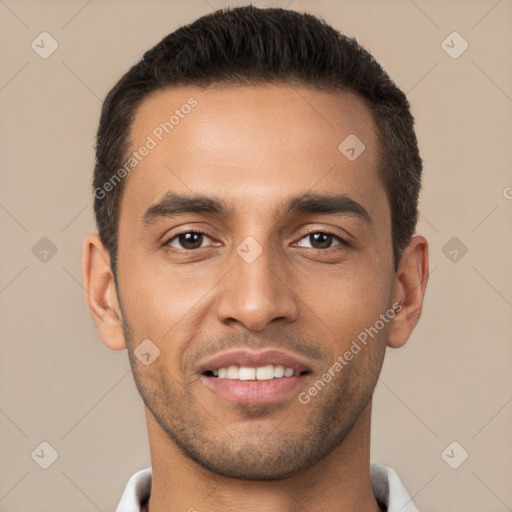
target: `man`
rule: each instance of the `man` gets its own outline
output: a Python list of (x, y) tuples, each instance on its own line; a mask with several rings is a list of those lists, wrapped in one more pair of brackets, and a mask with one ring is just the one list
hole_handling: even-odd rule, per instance
[(84, 244), (83, 273), (88, 303), (102, 342), (114, 351), (127, 348), (134, 379), (145, 405), (152, 466), (131, 477), (117, 512), (234, 511), (416, 511), (395, 471), (369, 461), (372, 396), (387, 348), (404, 346), (420, 317), (428, 273), (427, 240), (415, 234), (421, 165), (408, 101), (371, 56), (356, 43), (314, 17), (284, 10), (246, 7), (212, 13), (169, 35), (153, 48), (115, 86), (104, 103), (99, 129), (94, 184), (95, 209), (99, 233), (88, 236)]

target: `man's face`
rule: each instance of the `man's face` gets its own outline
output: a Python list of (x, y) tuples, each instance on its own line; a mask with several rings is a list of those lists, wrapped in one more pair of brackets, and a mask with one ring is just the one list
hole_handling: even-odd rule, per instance
[[(385, 325), (333, 378), (314, 395), (307, 392), (331, 368), (363, 330), (370, 327), (391, 307), (394, 280), (390, 212), (386, 192), (377, 172), (379, 158), (376, 129), (366, 106), (356, 96), (269, 85), (265, 87), (177, 88), (160, 91), (146, 99), (137, 112), (132, 129), (132, 150), (136, 150), (152, 138), (156, 144), (128, 176), (121, 204), (118, 257), (119, 296), (134, 379), (146, 405), (167, 436), (195, 461), (218, 474), (247, 479), (276, 479), (307, 468), (331, 452), (342, 441), (368, 405), (382, 364), (389, 325)], [(159, 348), (160, 354), (148, 367), (135, 357), (134, 350), (147, 338)], [(353, 162), (337, 148), (352, 133), (365, 144), (365, 149)], [(156, 129), (178, 109), (181, 117), (169, 133)], [(293, 369), (295, 375), (280, 377), (281, 367)], [(180, 110), (192, 96), (198, 105)], [(177, 195), (204, 202), (177, 201)], [(322, 196), (333, 196), (332, 202), (314, 200)]]

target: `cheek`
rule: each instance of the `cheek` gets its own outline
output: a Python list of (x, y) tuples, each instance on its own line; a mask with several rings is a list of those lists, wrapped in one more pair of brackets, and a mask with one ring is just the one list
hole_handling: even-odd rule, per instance
[(313, 314), (317, 323), (323, 324), (331, 338), (336, 338), (335, 342), (339, 344), (348, 341), (364, 329), (373, 325), (388, 308), (392, 289), (392, 274), (382, 262), (374, 258), (365, 257), (365, 262), (362, 256), (360, 261), (353, 260), (335, 267), (327, 267), (320, 273), (303, 275), (301, 279), (296, 281), (295, 289), (303, 304), (303, 313), (307, 315)]
[(126, 260), (124, 272), (119, 274), (120, 290), (124, 313), (133, 330), (133, 341), (134, 347), (144, 339), (149, 337), (163, 352), (172, 347), (173, 359), (178, 360), (186, 348), (188, 340), (197, 334), (198, 326), (202, 324), (207, 304), (209, 304), (209, 292), (213, 293), (218, 279), (218, 272), (213, 277), (199, 272), (192, 272), (192, 266), (178, 270), (164, 263), (157, 265), (146, 265), (132, 261)]

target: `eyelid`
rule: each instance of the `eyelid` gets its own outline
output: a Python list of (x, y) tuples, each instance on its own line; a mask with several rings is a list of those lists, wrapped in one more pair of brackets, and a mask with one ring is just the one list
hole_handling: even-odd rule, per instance
[(313, 247), (308, 248), (311, 249), (321, 251), (326, 251), (338, 245), (350, 246), (350, 242), (344, 237), (339, 234), (338, 233), (326, 228), (317, 228), (319, 229), (314, 229), (302, 235), (298, 240), (299, 241), (312, 235), (318, 233), (329, 235), (336, 239), (340, 243), (330, 247), (326, 249), (317, 249)]
[[(185, 229), (170, 236), (166, 237), (162, 245), (164, 247), (171, 247), (174, 249), (191, 252), (206, 248), (209, 245), (219, 245), (219, 243), (215, 244), (215, 238), (210, 235), (206, 232), (199, 229)], [(176, 240), (179, 236), (190, 233), (199, 234), (209, 239), (214, 244), (207, 244), (207, 246), (201, 247), (194, 249), (177, 248), (170, 245), (170, 242)], [(344, 237), (335, 231), (328, 228), (318, 228), (316, 229), (312, 229), (302, 235), (294, 244), (295, 244), (305, 238), (317, 233), (322, 233), (331, 236), (339, 242), (339, 243), (326, 249), (317, 249), (311, 246), (310, 249), (321, 251), (326, 251), (339, 245), (350, 246), (350, 242)]]
[(203, 249), (210, 245), (216, 245), (214, 244), (207, 244), (207, 246), (196, 248), (198, 249), (190, 249), (175, 247), (169, 244), (180, 236), (186, 234), (192, 233), (201, 235), (206, 238), (210, 239), (210, 241), (215, 243), (215, 239), (210, 235), (204, 231), (197, 229), (186, 229), (179, 232), (175, 233), (171, 236), (167, 236), (162, 244), (163, 247), (170, 247), (174, 249), (189, 252), (197, 251), (199, 249)]

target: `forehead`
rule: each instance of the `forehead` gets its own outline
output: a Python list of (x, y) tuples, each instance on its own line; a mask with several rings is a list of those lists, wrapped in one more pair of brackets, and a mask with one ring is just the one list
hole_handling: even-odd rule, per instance
[(214, 87), (205, 90), (195, 87), (177, 87), (157, 91), (144, 100), (137, 110), (131, 129), (131, 150), (139, 153), (137, 163), (129, 174), (122, 203), (140, 211), (169, 191), (224, 196), (227, 203), (237, 202), (248, 207), (255, 198), (269, 203), (286, 196), (310, 192), (326, 192), (333, 188), (371, 203), (371, 194), (377, 189), (382, 196), (383, 188), (377, 170), (379, 157), (377, 131), (370, 112), (362, 99), (352, 93), (326, 92), (283, 85)]

